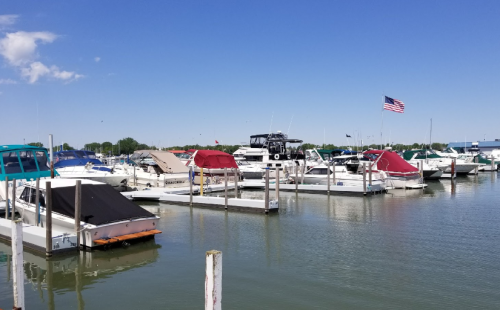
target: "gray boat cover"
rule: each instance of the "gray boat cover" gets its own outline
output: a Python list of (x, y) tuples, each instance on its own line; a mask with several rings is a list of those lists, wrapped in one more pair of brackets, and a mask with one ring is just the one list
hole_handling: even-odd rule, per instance
[(167, 151), (150, 151), (150, 155), (152, 158), (158, 165), (164, 173), (188, 173), (189, 170), (174, 154)]
[[(98, 225), (132, 219), (153, 217), (154, 215), (134, 203), (126, 198), (107, 184), (98, 185), (84, 184), (80, 187), (82, 191), (81, 212), (80, 220), (93, 225)], [(75, 186), (59, 187), (52, 189), (52, 211), (74, 218), (75, 214)]]

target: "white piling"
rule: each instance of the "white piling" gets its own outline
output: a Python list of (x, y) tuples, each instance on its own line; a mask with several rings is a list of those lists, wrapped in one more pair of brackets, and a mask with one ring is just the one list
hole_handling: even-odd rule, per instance
[(279, 167), (276, 167), (276, 175), (275, 192), (275, 198), (278, 203), (279, 201), (279, 195), (280, 177), (280, 171)]
[(371, 187), (372, 183), (372, 165), (370, 162), (369, 167), (369, 184)]
[(191, 165), (189, 168), (189, 179), (190, 195), (190, 206), (194, 205), (193, 204), (193, 182), (192, 178), (193, 174), (193, 168)]
[(237, 168), (235, 170), (235, 198), (238, 198), (238, 186), (239, 172)]
[(81, 208), (81, 180), (76, 180), (75, 191), (75, 231), (77, 238), (77, 249), (79, 249), (80, 245), (80, 228)]
[(475, 175), (479, 174), (478, 173), (478, 164), (477, 166), (479, 159), (479, 155), (477, 155), (474, 159), (476, 164), (475, 171)]
[(23, 241), (22, 220), (12, 221), (12, 236), (11, 243), (12, 241), (13, 262), (12, 266), (13, 270), (13, 287), (14, 305), (14, 309), (24, 309), (24, 280), (23, 257)]
[(13, 185), (12, 193), (11, 210), (11, 220), (14, 220), (16, 209), (16, 179), (13, 179), (12, 185)]
[(225, 166), (224, 170), (224, 174), (225, 192), (225, 208), (227, 211), (228, 207), (228, 178), (227, 169)]
[(5, 195), (6, 206), (5, 215), (5, 219), (8, 219), (9, 213), (9, 185), (8, 178), (6, 175), (5, 180)]
[(205, 291), (205, 310), (221, 310), (222, 286), (222, 252), (214, 250), (206, 251), (206, 268)]
[(270, 199), (269, 194), (269, 168), (266, 168), (265, 175), (265, 213), (268, 213), (269, 211), (269, 203)]
[(495, 160), (493, 159), (495, 159), (493, 155), (491, 155), (491, 170), (492, 172), (496, 171), (495, 164)]
[(332, 168), (333, 176), (333, 184), (336, 185), (336, 164), (334, 161), (333, 166), (333, 170)]
[(327, 171), (327, 193), (330, 194), (330, 189), (331, 183), (330, 185), (331, 171), (331, 165), (329, 161), (328, 160)]
[(295, 188), (297, 194), (298, 192), (298, 167), (296, 164), (295, 169)]
[(39, 226), (40, 220), (40, 201), (39, 196), (40, 198), (40, 193), (39, 188), (40, 178), (37, 178), (36, 181), (36, 191), (35, 196), (36, 212), (36, 216), (35, 218), (36, 222), (36, 226)]

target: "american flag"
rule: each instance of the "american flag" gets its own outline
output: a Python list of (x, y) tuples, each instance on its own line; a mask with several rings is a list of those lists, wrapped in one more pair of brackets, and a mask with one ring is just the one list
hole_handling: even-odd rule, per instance
[(384, 107), (385, 110), (393, 111), (399, 113), (404, 113), (404, 108), (405, 106), (403, 102), (397, 99), (395, 99), (385, 96), (385, 100)]

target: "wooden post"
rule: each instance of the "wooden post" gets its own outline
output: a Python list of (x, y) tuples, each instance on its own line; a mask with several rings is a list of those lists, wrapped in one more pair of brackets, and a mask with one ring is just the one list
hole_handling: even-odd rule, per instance
[(336, 164), (334, 161), (333, 166), (333, 170), (332, 168), (333, 176), (333, 184), (336, 185)]
[(200, 168), (200, 196), (203, 196), (203, 168)]
[(51, 255), (52, 257), (52, 199), (51, 182), (49, 181), (47, 182), (46, 183), (46, 221), (45, 225), (46, 231), (46, 256), (50, 257)]
[(295, 185), (296, 193), (298, 193), (298, 167), (299, 166), (295, 165)]
[(206, 268), (205, 291), (205, 310), (221, 310), (222, 288), (222, 252), (214, 250), (206, 251)]
[(331, 184), (330, 184), (331, 166), (330, 162), (328, 160), (327, 171), (327, 193), (330, 194), (330, 188)]
[(5, 179), (5, 198), (6, 204), (5, 219), (8, 219), (9, 217), (9, 189), (8, 176), (6, 176)]
[(496, 171), (495, 166), (495, 161), (493, 155), (491, 155), (491, 170), (492, 172)]
[(453, 180), (455, 176), (455, 160), (453, 157), (451, 165), (451, 180)]
[(237, 167), (235, 170), (235, 198), (238, 198), (238, 186), (239, 172)]
[(13, 194), (11, 206), (11, 220), (14, 220), (16, 209), (16, 179), (13, 179), (12, 184), (13, 182), (13, 187), (12, 194)]
[(365, 196), (367, 191), (366, 176), (366, 162), (364, 162), (363, 165), (363, 193)]
[(224, 179), (225, 185), (225, 208), (227, 211), (228, 207), (228, 178), (227, 169), (225, 166), (224, 171), (224, 175), (225, 181)]
[(475, 171), (476, 176), (478, 173), (478, 164), (477, 166), (479, 159), (479, 155), (477, 155), (474, 159), (476, 164)]
[(279, 201), (279, 195), (280, 177), (280, 170), (278, 166), (276, 169), (276, 175), (275, 192), (275, 198), (278, 203)]
[(193, 184), (194, 180), (193, 173), (193, 168), (191, 165), (189, 168), (189, 178), (190, 196), (190, 206), (194, 205), (193, 204)]
[(36, 222), (36, 226), (39, 226), (40, 222), (40, 204), (39, 195), (40, 197), (39, 186), (40, 180), (38, 177), (36, 180), (36, 191), (35, 196), (36, 212), (36, 216), (35, 218)]
[(11, 244), (12, 244), (13, 262), (12, 266), (13, 270), (13, 285), (14, 309), (24, 309), (24, 279), (23, 256), (23, 240), (22, 219), (11, 222), (12, 233)]
[(369, 185), (372, 186), (372, 165), (370, 162), (369, 167)]
[(269, 193), (269, 168), (266, 168), (265, 177), (265, 212), (268, 213), (269, 211), (269, 200), (270, 202)]
[(80, 228), (81, 208), (81, 180), (76, 180), (75, 191), (75, 231), (77, 238), (77, 249), (81, 248), (80, 247)]

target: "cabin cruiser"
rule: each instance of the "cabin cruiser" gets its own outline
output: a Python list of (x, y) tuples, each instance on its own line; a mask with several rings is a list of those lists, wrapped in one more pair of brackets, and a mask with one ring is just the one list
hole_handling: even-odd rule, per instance
[[(335, 177), (333, 177), (333, 166), (329, 166), (322, 164), (310, 168), (303, 176), (302, 179), (304, 184), (312, 184), (327, 185), (328, 181), (328, 177), (330, 177), (332, 184), (339, 186), (363, 186), (363, 177), (362, 175), (350, 173), (346, 171), (342, 173), (335, 172)], [(381, 191), (385, 189), (385, 181), (381, 179), (379, 173), (372, 173), (372, 183), (367, 185), (377, 189), (375, 191)], [(289, 178), (293, 181), (293, 175)], [(328, 168), (330, 168), (330, 172), (328, 174)], [(368, 178), (366, 183), (369, 183)]]
[[(160, 232), (156, 227), (160, 218), (130, 201), (107, 184), (91, 180), (83, 179), (81, 183), (81, 220), (80, 224), (82, 235), (80, 246), (91, 248), (113, 242), (151, 236)], [(54, 230), (66, 233), (74, 233), (75, 221), (75, 189), (76, 179), (44, 179), (39, 182), (39, 197), (40, 205), (39, 212), (41, 225), (45, 227), (46, 217), (46, 194), (47, 183), (51, 182), (52, 204), (52, 226)], [(16, 199), (16, 208), (25, 223), (32, 225), (37, 225), (36, 188), (35, 182), (31, 181), (24, 184), (23, 191)]]
[[(259, 166), (263, 170), (269, 168), (271, 178), (275, 178), (276, 170), (292, 172), (296, 166), (303, 167), (309, 167), (321, 163), (317, 161), (306, 160), (306, 156), (300, 147), (303, 141), (296, 139), (289, 139), (288, 136), (280, 131), (276, 133), (254, 135), (250, 136), (250, 147), (241, 147), (233, 153), (235, 160), (240, 161), (244, 161), (253, 163)], [(245, 180), (255, 175), (254, 172), (248, 173), (241, 171)], [(295, 148), (291, 147), (290, 144), (300, 144)], [(302, 170), (303, 168), (298, 168)]]
[(113, 166), (106, 166), (97, 158), (95, 153), (91, 151), (75, 150), (71, 150), (67, 151), (62, 151), (54, 153), (54, 167), (63, 179), (87, 179), (102, 182), (110, 185), (116, 189), (125, 189), (129, 175), (121, 171), (114, 170)]
[(121, 168), (125, 170), (129, 177), (129, 184), (133, 186), (156, 187), (180, 187), (189, 185), (189, 170), (173, 153), (166, 151), (141, 150), (135, 152), (130, 158), (131, 164), (124, 164)]
[(408, 161), (417, 160), (424, 160), (430, 166), (435, 166), (442, 170), (445, 173), (451, 173), (451, 166), (453, 159), (456, 159), (455, 171), (457, 175), (466, 175), (477, 167), (480, 168), (483, 164), (478, 164), (474, 163), (472, 157), (468, 159), (463, 157), (459, 158), (459, 153), (452, 149), (448, 149), (444, 152), (441, 152), (429, 149), (424, 149), (420, 150), (413, 150), (407, 151), (403, 154), (403, 158)]
[(423, 183), (423, 179), (418, 169), (408, 163), (395, 152), (388, 150), (370, 150), (363, 153), (364, 158), (370, 161), (372, 168), (372, 172), (380, 172), (380, 178), (385, 180), (387, 187), (398, 188), (422, 188), (428, 186)]

